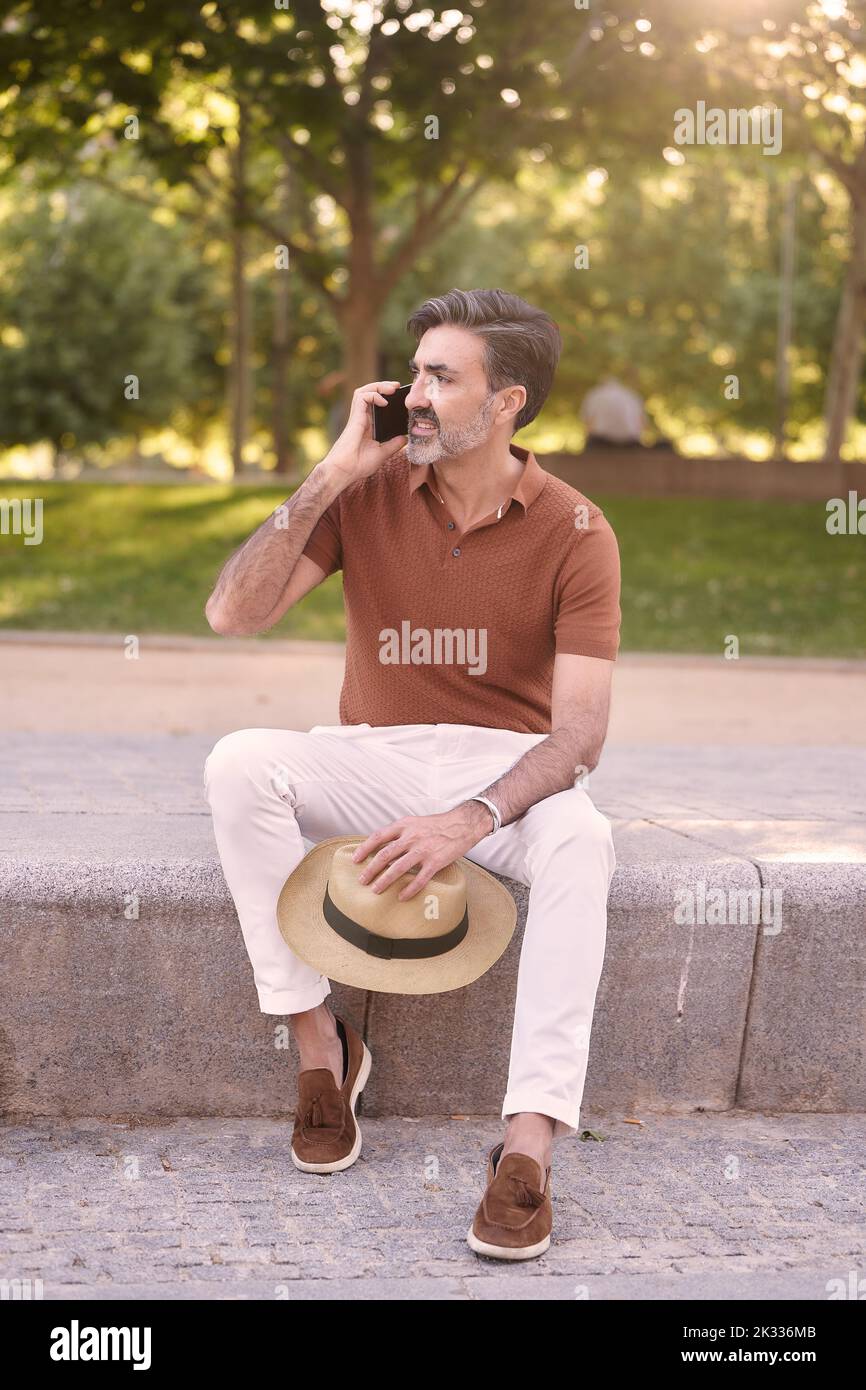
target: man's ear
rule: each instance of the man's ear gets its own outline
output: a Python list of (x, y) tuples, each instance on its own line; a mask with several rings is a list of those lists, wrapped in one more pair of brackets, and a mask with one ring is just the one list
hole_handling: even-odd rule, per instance
[(501, 419), (514, 419), (519, 415), (527, 399), (527, 391), (523, 385), (516, 384), (506, 389), (500, 409)]

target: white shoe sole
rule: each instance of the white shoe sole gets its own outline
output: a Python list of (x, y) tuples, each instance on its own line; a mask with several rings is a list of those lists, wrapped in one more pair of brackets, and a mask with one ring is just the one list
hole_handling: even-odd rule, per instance
[(490, 1244), (481, 1240), (475, 1236), (473, 1228), (469, 1228), (466, 1239), (471, 1249), (479, 1254), (503, 1260), (516, 1261), (532, 1258), (544, 1253), (550, 1246), (551, 1237), (548, 1235), (534, 1245), (520, 1248), (512, 1248)]
[(366, 1084), (372, 1065), (372, 1055), (364, 1042), (362, 1064), (351, 1093), (350, 1104), (356, 1131), (355, 1141), (351, 1150), (345, 1157), (328, 1163), (312, 1163), (299, 1159), (292, 1146), (291, 1153), (292, 1161), (297, 1168), (305, 1172), (316, 1173), (330, 1173), (344, 1170), (353, 1164), (360, 1153), (362, 1145), (362, 1137), (355, 1113), (355, 1107), (359, 1095)]

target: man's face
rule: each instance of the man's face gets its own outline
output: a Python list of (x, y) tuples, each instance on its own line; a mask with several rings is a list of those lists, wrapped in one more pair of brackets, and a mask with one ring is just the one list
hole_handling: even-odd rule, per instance
[(425, 332), (410, 363), (412, 386), (406, 401), (409, 420), (409, 433), (405, 453), (412, 464), (435, 463), (442, 458), (457, 457), (485, 442), (490, 435), (497, 394), (490, 391), (483, 365), (483, 341), (468, 329), (447, 325), (440, 325)]

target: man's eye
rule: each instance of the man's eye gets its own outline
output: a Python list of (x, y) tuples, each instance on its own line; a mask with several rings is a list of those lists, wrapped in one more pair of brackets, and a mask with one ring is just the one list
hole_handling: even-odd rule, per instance
[[(447, 382), (448, 378), (447, 377), (437, 373), (438, 374), (433, 374), (439, 382)], [(409, 368), (410, 376), (415, 377), (418, 373), (418, 368)]]

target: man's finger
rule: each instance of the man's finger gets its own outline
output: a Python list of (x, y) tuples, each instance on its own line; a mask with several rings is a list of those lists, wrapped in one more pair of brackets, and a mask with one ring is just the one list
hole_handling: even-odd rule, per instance
[(420, 855), (418, 851), (408, 850), (383, 871), (371, 886), (374, 893), (381, 893), (416, 864), (420, 862)]
[(353, 862), (358, 862), (385, 843), (399, 835), (400, 828), (394, 823), (373, 833), (358, 845), (352, 856)]
[(398, 381), (389, 380), (387, 381), (377, 381), (364, 384), (358, 388), (356, 393), (373, 390), (388, 389), (392, 391), (400, 384)]
[(413, 882), (405, 887), (398, 895), (398, 901), (405, 901), (412, 898), (424, 888), (429, 882), (435, 872), (434, 868), (425, 869), (422, 867), (414, 877)]
[(359, 876), (359, 882), (367, 884), (388, 864), (396, 857), (406, 851), (406, 843), (398, 838), (381, 849), (363, 868)]
[(380, 445), (382, 452), (389, 458), (395, 455), (406, 446), (408, 439), (407, 435), (400, 435), (391, 440), (386, 441)]
[(387, 405), (387, 397), (391, 395), (400, 383), (397, 382), (373, 382), (360, 387), (355, 393), (355, 397), (370, 403), (374, 397), (378, 396), (379, 400)]

